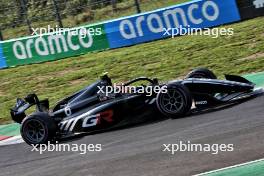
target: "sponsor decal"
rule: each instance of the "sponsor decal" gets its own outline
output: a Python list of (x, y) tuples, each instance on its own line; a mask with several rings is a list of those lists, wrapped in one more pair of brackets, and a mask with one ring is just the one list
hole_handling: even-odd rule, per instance
[(78, 121), (82, 120), (82, 127), (88, 127), (95, 126), (97, 123), (97, 115), (90, 115), (90, 113), (88, 112), (86, 113), (85, 113), (77, 117), (75, 117), (69, 120), (64, 121), (59, 124), (60, 129), (64, 131), (73, 131), (73, 130), (76, 125)]
[(114, 48), (131, 45), (139, 43), (163, 38), (168, 37), (168, 35), (164, 35), (164, 29), (178, 28), (181, 26), (189, 26), (192, 28), (203, 28), (216, 26), (240, 20), (240, 18), (236, 4), (235, 0), (200, 0), (187, 3), (166, 8), (143, 14), (117, 20), (105, 24), (105, 28), (109, 42), (110, 48)]
[[(33, 38), (26, 40), (26, 42), (25, 43), (21, 41), (17, 41), (13, 43), (13, 52), (16, 58), (19, 59), (24, 59), (31, 58), (33, 57), (32, 52), (32, 48), (34, 48), (37, 55), (40, 56), (47, 56), (51, 54), (58, 54), (63, 52), (67, 52), (70, 50), (77, 50), (81, 48), (79, 47), (89, 48), (92, 46), (93, 42), (93, 38), (89, 34), (86, 36), (87, 40), (83, 40), (83, 38), (78, 35), (78, 44), (73, 44), (72, 39), (72, 35), (68, 34), (67, 37), (62, 35), (51, 35), (46, 38), (42, 37), (39, 37), (34, 40)], [(35, 47), (31, 48), (31, 45)]]
[[(97, 114), (93, 115), (90, 114), (90, 112), (87, 112), (80, 115), (76, 117), (74, 117), (68, 120), (64, 121), (60, 123), (59, 124), (60, 129), (63, 131), (73, 131), (75, 126), (76, 126), (77, 122), (82, 121), (82, 125), (80, 125), (84, 128), (96, 126), (97, 124), (101, 124), (102, 119), (108, 122), (113, 122), (112, 115), (113, 117), (113, 112), (112, 110), (108, 110), (108, 111), (101, 112)], [(67, 111), (71, 111), (69, 107), (68, 106)], [(65, 111), (66, 113), (66, 108)]]
[[(85, 35), (81, 32), (75, 35), (70, 32), (66, 32), (62, 34), (55, 34), (57, 33), (51, 34), (43, 35), (35, 37), (22, 38), (22, 39), (10, 42), (3, 42), (3, 49), (6, 59), (8, 66), (22, 65), (25, 64), (34, 63), (52, 60), (55, 60), (72, 56), (77, 55), (91, 51), (104, 49), (108, 48), (108, 43), (102, 25), (97, 25), (88, 28), (96, 28), (94, 29), (102, 32), (97, 35), (91, 35), (88, 29), (85, 34)], [(102, 30), (98, 30), (99, 28)]]
[(205, 105), (209, 103), (206, 101), (198, 101), (194, 103), (197, 105)]

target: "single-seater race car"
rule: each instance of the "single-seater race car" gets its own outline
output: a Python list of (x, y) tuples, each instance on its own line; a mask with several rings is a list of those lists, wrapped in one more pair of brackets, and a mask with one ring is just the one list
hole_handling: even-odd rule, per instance
[[(147, 81), (148, 85), (135, 86), (135, 91), (139, 88), (153, 88), (150, 95), (143, 91), (141, 92), (122, 91), (117, 93), (109, 93), (105, 92), (107, 87), (114, 87), (109, 77), (105, 73), (99, 80), (70, 96), (65, 98), (57, 103), (53, 109), (49, 109), (49, 103), (48, 99), (40, 101), (36, 94), (29, 94), (24, 99), (18, 98), (16, 104), (11, 110), (12, 119), (16, 122), (21, 124), (21, 135), (25, 142), (29, 144), (41, 144), (70, 137), (82, 133), (87, 133), (112, 128), (126, 121), (146, 116), (150, 117), (156, 115), (165, 116), (172, 118), (184, 117), (194, 109), (197, 111), (238, 102), (262, 94), (262, 89), (255, 89), (255, 85), (243, 77), (231, 75), (225, 75), (226, 80), (218, 80), (212, 71), (202, 68), (198, 68), (189, 73), (185, 79), (170, 81), (166, 83), (160, 83), (156, 78), (152, 79), (144, 77), (137, 78), (122, 85), (124, 87), (128, 87), (134, 84)], [(26, 115), (25, 111), (36, 104), (36, 111), (30, 115)], [(164, 91), (153, 91), (157, 88)]]

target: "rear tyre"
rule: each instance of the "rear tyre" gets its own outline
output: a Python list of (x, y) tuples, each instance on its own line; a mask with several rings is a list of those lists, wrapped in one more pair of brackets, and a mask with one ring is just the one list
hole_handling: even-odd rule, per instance
[(175, 84), (173, 85), (169, 85), (167, 88), (167, 93), (163, 93), (161, 92), (157, 95), (157, 99), (156, 104), (157, 102), (157, 107), (161, 113), (170, 118), (176, 118), (181, 117), (185, 115), (190, 111), (192, 104), (192, 99), (190, 91), (189, 92), (188, 88), (181, 84)]
[(34, 113), (25, 118), (22, 122), (21, 129), (20, 128), (21, 135), (25, 142), (30, 145), (33, 144), (45, 144), (52, 140), (55, 136), (57, 128), (56, 124), (52, 118), (50, 117), (49, 117), (48, 113), (41, 112), (38, 112)]
[(191, 78), (197, 78), (212, 79), (217, 79), (216, 75), (211, 71), (209, 69), (203, 68), (198, 68), (196, 69), (195, 69), (189, 73), (186, 77), (186, 79)]

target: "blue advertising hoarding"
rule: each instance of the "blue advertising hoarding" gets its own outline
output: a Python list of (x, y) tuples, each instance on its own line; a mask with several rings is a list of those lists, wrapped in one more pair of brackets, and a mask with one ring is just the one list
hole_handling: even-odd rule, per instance
[(2, 45), (0, 42), (0, 68), (4, 68), (7, 67), (4, 55), (3, 52)]
[(122, 18), (106, 23), (105, 24), (105, 28), (110, 46), (110, 48), (117, 48), (136, 44), (168, 37), (170, 34), (165, 32), (166, 30), (180, 28), (207, 28), (229, 23), (237, 21), (240, 21), (240, 17), (238, 9), (235, 0), (199, 0), (169, 7), (146, 13), (138, 15)]

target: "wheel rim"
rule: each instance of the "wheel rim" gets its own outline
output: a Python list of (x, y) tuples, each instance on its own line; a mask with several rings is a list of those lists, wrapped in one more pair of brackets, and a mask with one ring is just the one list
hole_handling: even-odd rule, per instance
[(45, 135), (45, 128), (43, 124), (38, 120), (33, 119), (29, 121), (28, 121), (26, 125), (25, 124), (24, 132), (27, 139), (33, 143), (38, 143), (44, 139)]
[(180, 112), (184, 105), (184, 99), (181, 93), (178, 91), (174, 89), (168, 89), (168, 92), (164, 94), (161, 94), (160, 101), (161, 108), (165, 111), (165, 112), (174, 114)]

